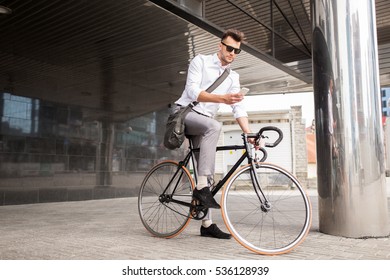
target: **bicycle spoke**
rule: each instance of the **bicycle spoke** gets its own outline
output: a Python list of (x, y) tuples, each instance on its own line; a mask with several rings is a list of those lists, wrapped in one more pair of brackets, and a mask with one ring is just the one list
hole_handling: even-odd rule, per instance
[(269, 204), (269, 208), (266, 207), (262, 208), (261, 202), (256, 193), (250, 175), (251, 169), (250, 165), (244, 167), (233, 176), (224, 190), (222, 207), (224, 220), (228, 228), (236, 239), (244, 246), (253, 251), (263, 254), (277, 254), (284, 253), (296, 247), (303, 239), (308, 232), (311, 220), (311, 215), (309, 202), (298, 181), (290, 174), (284, 170), (274, 165), (262, 163), (256, 170), (256, 174), (263, 193)]
[[(154, 235), (161, 237), (171, 238), (181, 232), (187, 225), (190, 219), (190, 207), (176, 203), (170, 199), (174, 198), (177, 200), (185, 202), (189, 205), (192, 199), (192, 187), (193, 183), (188, 171), (174, 162), (167, 161), (157, 165), (148, 173), (143, 182), (140, 189), (138, 203), (139, 214), (146, 229)], [(174, 194), (171, 193), (175, 190)]]

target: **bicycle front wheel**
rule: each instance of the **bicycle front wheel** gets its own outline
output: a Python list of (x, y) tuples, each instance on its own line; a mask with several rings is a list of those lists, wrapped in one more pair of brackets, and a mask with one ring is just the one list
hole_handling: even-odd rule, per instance
[(188, 224), (191, 218), (190, 206), (192, 199), (192, 191), (194, 187), (194, 183), (188, 170), (184, 167), (173, 161), (165, 161), (153, 167), (148, 173), (143, 181), (139, 192), (138, 201), (138, 205), (139, 215), (144, 226), (149, 232), (158, 237), (171, 238), (182, 232)]
[[(224, 189), (221, 202), (223, 218), (228, 229), (235, 239), (242, 245), (252, 251), (260, 254), (273, 255), (286, 253), (292, 250), (302, 242), (310, 229), (312, 216), (310, 201), (302, 187), (296, 178), (288, 172), (280, 167), (269, 163), (260, 163), (254, 174), (250, 164), (241, 168), (231, 178)], [(268, 205), (262, 204), (259, 197), (259, 189), (255, 190), (255, 184), (253, 183), (251, 173), (256, 176), (261, 189), (268, 201)]]

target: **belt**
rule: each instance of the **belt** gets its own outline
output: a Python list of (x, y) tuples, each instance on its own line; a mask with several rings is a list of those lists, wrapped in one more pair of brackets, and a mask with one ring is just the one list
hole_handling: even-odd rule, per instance
[[(200, 115), (210, 118), (212, 118), (212, 117), (205, 114), (199, 112), (193, 109), (192, 110), (192, 111)], [(179, 104), (175, 104), (178, 105), (176, 106), (183, 107), (183, 105)]]
[(193, 109), (191, 110), (198, 114), (209, 118), (213, 118), (205, 114), (199, 112)]

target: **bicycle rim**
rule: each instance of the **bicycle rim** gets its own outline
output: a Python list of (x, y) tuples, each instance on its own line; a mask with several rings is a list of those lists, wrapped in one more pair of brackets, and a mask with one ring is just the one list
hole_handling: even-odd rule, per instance
[(224, 189), (221, 202), (223, 218), (228, 229), (236, 240), (243, 246), (252, 251), (260, 254), (273, 255), (287, 253), (296, 247), (303, 241), (310, 229), (312, 216), (310, 201), (297, 179), (285, 170), (275, 165), (267, 163), (261, 163), (255, 171), (263, 192), (272, 207), (267, 211), (263, 210), (257, 194), (254, 189), (250, 174), (252, 166), (248, 165), (243, 167), (236, 172), (229, 181)]
[[(139, 192), (138, 201), (138, 208), (140, 217), (143, 224), (148, 231), (158, 237), (171, 238), (182, 232), (188, 224), (190, 220), (190, 207), (171, 202), (168, 200), (162, 200), (161, 196), (171, 180), (171, 183), (165, 194), (171, 196), (175, 185), (176, 189), (173, 198), (184, 202), (191, 203), (192, 197), (192, 191), (194, 184), (190, 174), (185, 167), (179, 167), (179, 163), (172, 161), (165, 161), (158, 164), (151, 169), (144, 179)], [(176, 175), (173, 179), (174, 173)]]

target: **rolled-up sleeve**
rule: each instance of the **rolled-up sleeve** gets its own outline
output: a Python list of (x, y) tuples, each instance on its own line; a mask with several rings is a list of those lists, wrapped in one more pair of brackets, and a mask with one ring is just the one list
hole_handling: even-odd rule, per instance
[(196, 101), (197, 100), (199, 95), (202, 90), (200, 87), (202, 80), (202, 70), (203, 64), (202, 59), (198, 54), (191, 62), (188, 69), (186, 85), (185, 90), (187, 94), (187, 98), (188, 96), (192, 101)]
[(248, 117), (248, 115), (244, 106), (241, 102), (239, 103), (237, 103), (231, 106), (234, 116), (235, 119), (242, 117)]
[[(233, 114), (235, 119), (242, 117), (248, 117), (248, 115), (246, 111), (246, 109), (242, 102), (241, 102), (231, 105)], [(236, 93), (238, 93), (240, 90), (239, 74), (237, 73), (233, 73), (233, 83), (231, 88), (231, 92)]]

